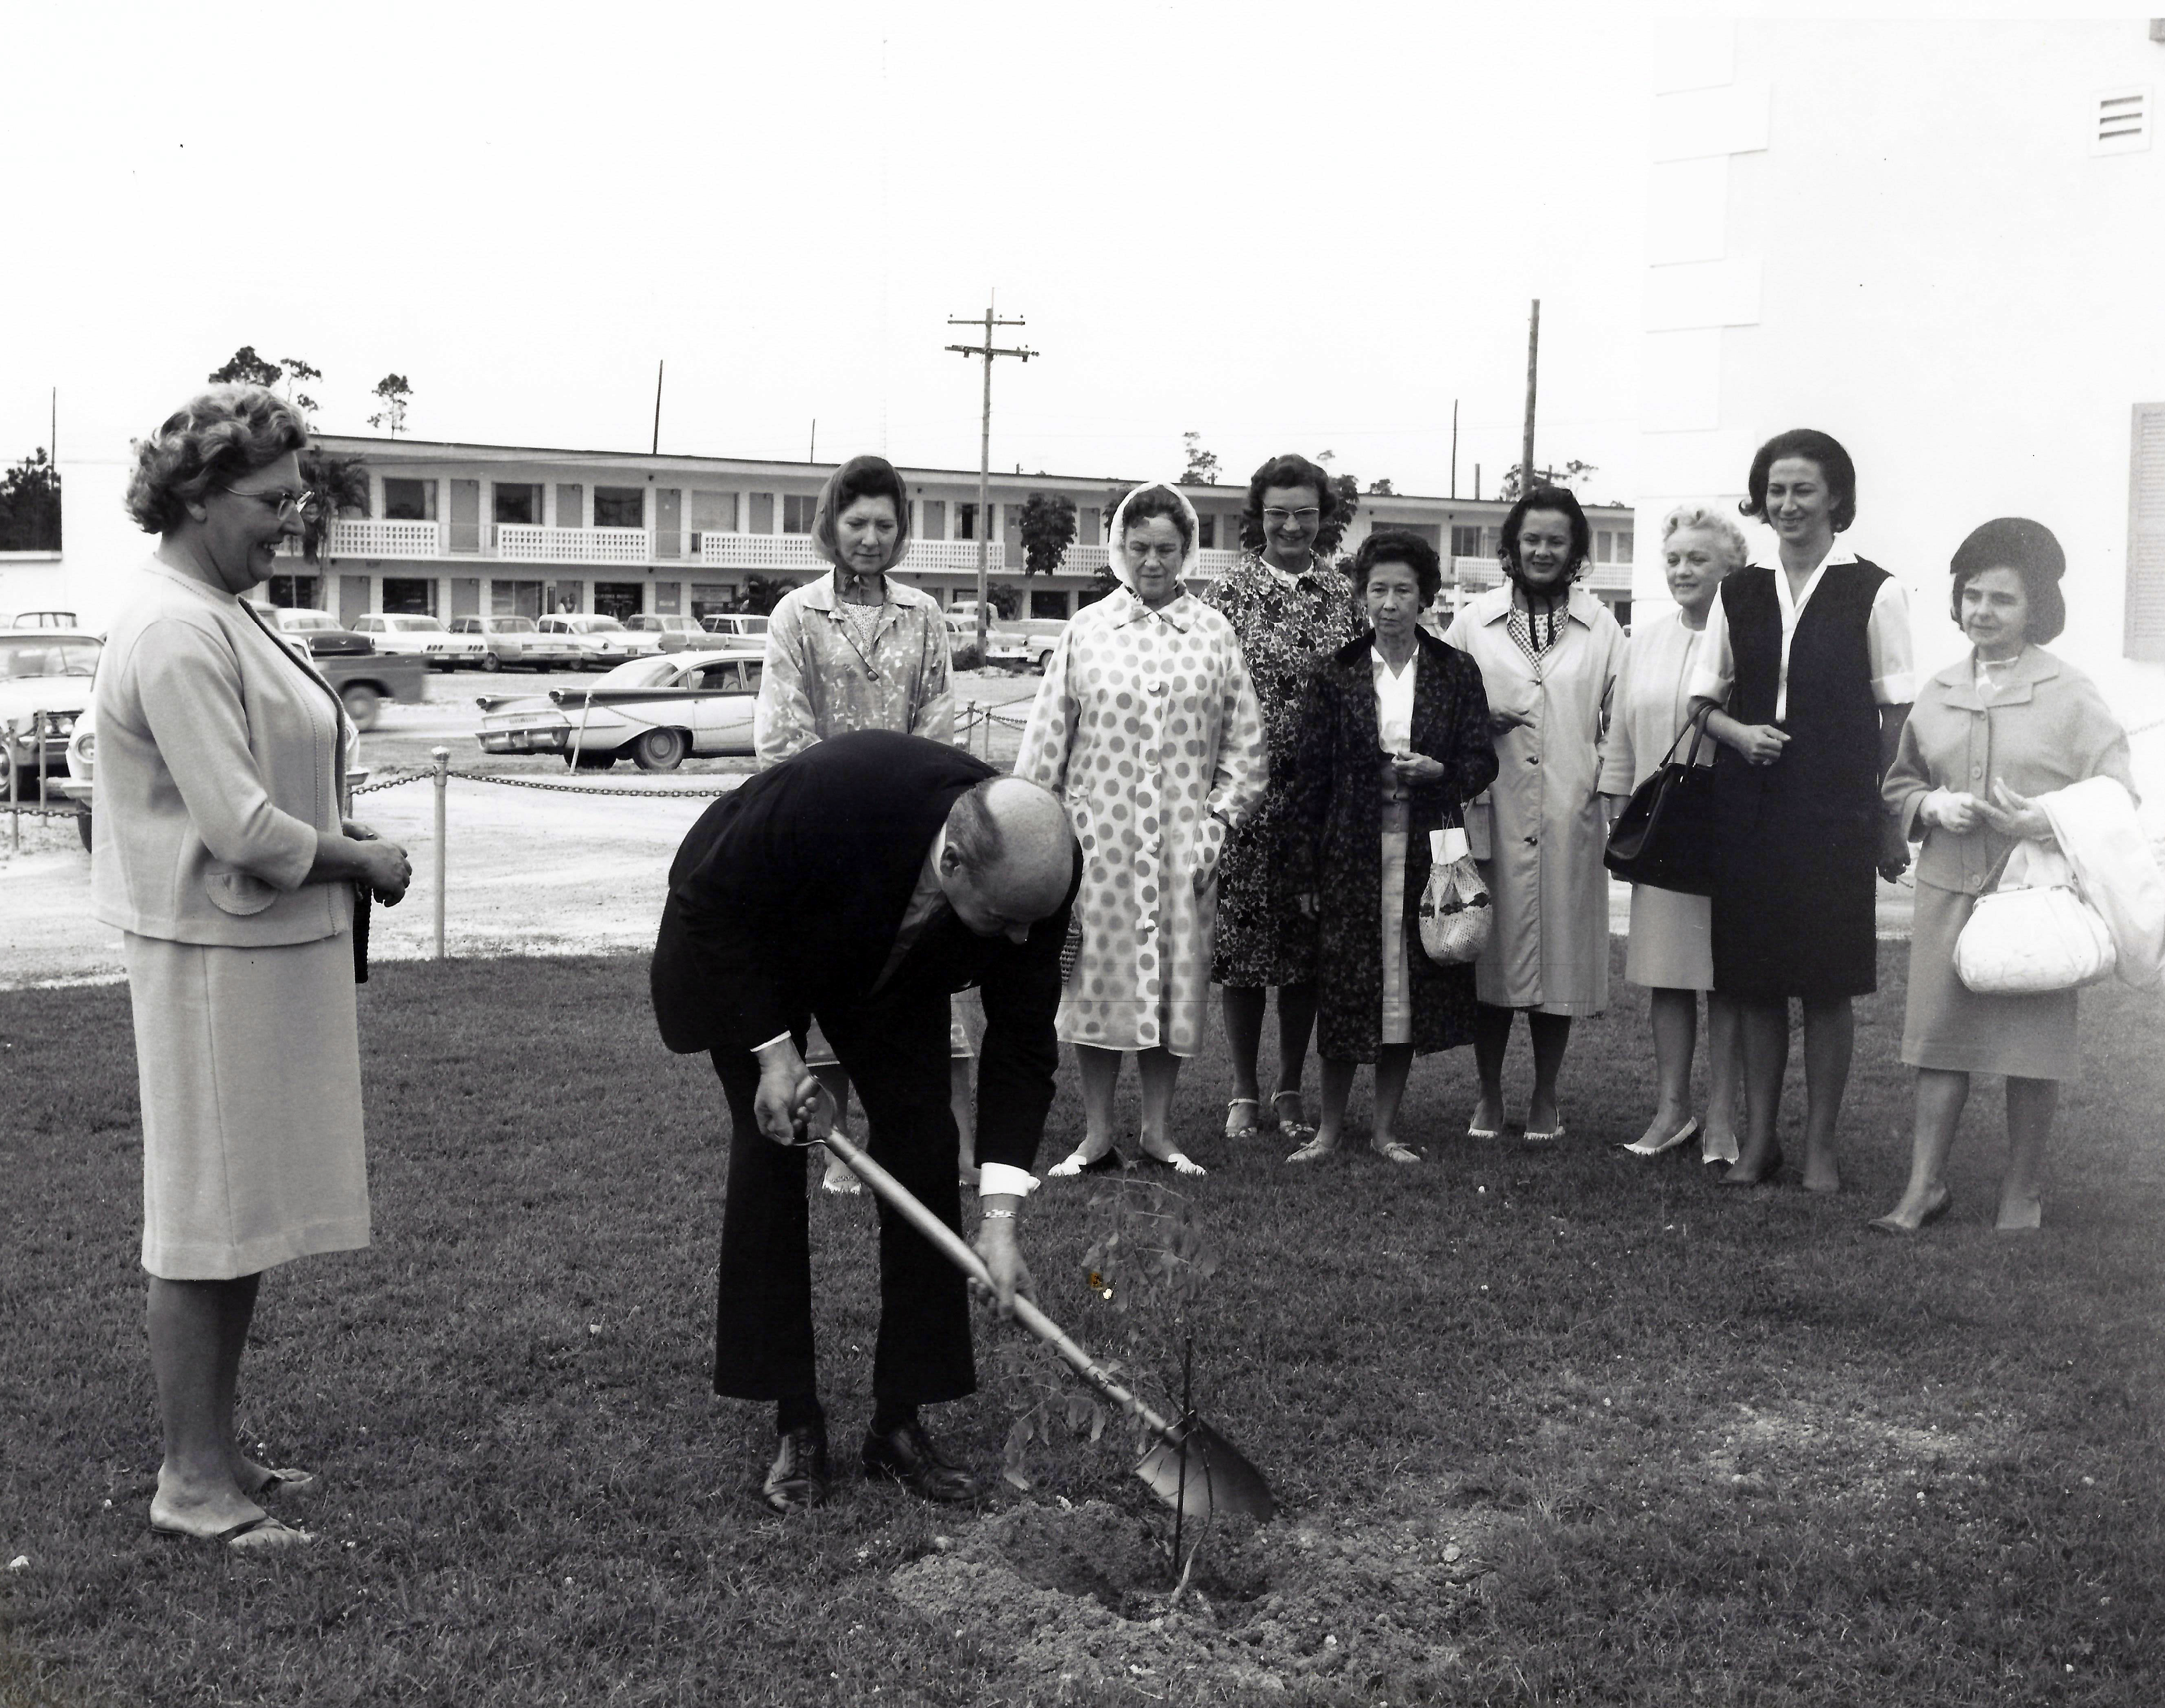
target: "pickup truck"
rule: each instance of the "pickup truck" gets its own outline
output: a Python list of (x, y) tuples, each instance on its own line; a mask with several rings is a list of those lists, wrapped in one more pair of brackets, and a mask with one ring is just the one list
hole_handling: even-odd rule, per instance
[[(988, 616), (985, 663), (988, 667), (1041, 673), (1066, 627), (1065, 619), (1003, 619), (995, 613)], [(966, 600), (950, 606), (946, 621), (957, 648), (976, 643), (976, 602)]]

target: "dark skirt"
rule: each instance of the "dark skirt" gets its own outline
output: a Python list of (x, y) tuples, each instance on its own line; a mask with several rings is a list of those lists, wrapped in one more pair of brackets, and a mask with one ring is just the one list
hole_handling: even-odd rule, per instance
[(1770, 767), (1751, 768), (1726, 754), (1717, 772), (1720, 863), (1711, 912), (1715, 990), (1746, 1000), (1828, 1000), (1871, 994), (1876, 988), (1875, 911), (1878, 824), (1872, 805), (1860, 798), (1844, 809), (1828, 801), (1810, 773), (1788, 755)]

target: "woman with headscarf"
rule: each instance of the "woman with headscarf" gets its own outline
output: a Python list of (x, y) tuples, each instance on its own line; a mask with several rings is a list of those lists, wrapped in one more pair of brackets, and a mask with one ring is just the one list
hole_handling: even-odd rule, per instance
[(1170, 485), (1131, 490), (1115, 510), (1109, 532), (1109, 560), (1121, 587), (1072, 618), (1051, 657), (1022, 739), (1014, 774), (1053, 791), (1068, 807), (1087, 863), (1073, 916), (1076, 940), (1056, 1022), (1059, 1036), (1075, 1048), (1085, 1106), (1085, 1139), (1051, 1175), (1066, 1176), (1118, 1164), (1113, 1141), (1114, 1105), (1123, 1051), (1137, 1053), (1143, 1101), (1139, 1142), (1145, 1156), (1185, 1175), (1202, 1174), (1167, 1130), (1180, 1063), (1199, 1049), (1204, 1029), (1219, 859), (1228, 833), (1251, 818), (1266, 786), (1268, 764), (1257, 702), (1232, 624), (1185, 588), (1197, 565), (1199, 526), (1193, 507)]
[(1723, 1185), (1751, 1186), (1773, 1182), (1783, 1164), (1776, 1124), (1790, 1042), (1789, 1001), (1802, 1007), (1806, 1101), (1803, 1185), (1814, 1193), (1839, 1190), (1836, 1131), (1854, 1047), (1853, 998), (1877, 989), (1874, 870), (1891, 880), (1908, 865), (1906, 845), (1879, 792), (1915, 692), (1906, 593), (1893, 575), (1836, 544), (1857, 514), (1854, 462), (1840, 442), (1816, 429), (1793, 429), (1762, 444), (1750, 465), (1741, 513), (1767, 523), (1779, 539), (1777, 566), (1747, 565), (1724, 580), (1691, 691), (1708, 705), (1707, 731), (1724, 744), (1715, 767), (1719, 864), (1711, 909), (1715, 987), (1738, 1002), (1744, 1060), (1747, 1130)]
[[(1625, 977), (1647, 990), (1658, 1082), (1658, 1103), (1646, 1131), (1623, 1148), (1641, 1157), (1663, 1154), (1699, 1135), (1703, 1123), (1690, 1113), (1693, 1061), (1697, 1041), (1699, 993), (1706, 991), (1710, 1083), (1701, 1152), (1703, 1162), (1732, 1164), (1738, 1159), (1736, 1114), (1741, 1059), (1735, 1004), (1714, 988), (1709, 898), (1637, 882), (1632, 886)], [(1711, 766), (1715, 746), (1695, 731), (1687, 734), (1693, 674), (1706, 643), (1708, 616), (1723, 579), (1743, 565), (1747, 546), (1736, 522), (1708, 505), (1686, 504), (1670, 511), (1663, 523), (1662, 559), (1674, 608), (1637, 621), (1626, 646), (1599, 786), (1620, 807), (1660, 768), (1673, 749), (1680, 759), (1697, 751), (1700, 765)]]
[[(755, 747), (763, 770), (833, 736), (858, 729), (879, 728), (951, 743), (954, 721), (950, 646), (937, 601), (890, 575), (909, 550), (910, 512), (907, 486), (892, 465), (878, 456), (861, 455), (846, 461), (829, 478), (816, 503), (812, 537), (814, 550), (834, 567), (831, 574), (795, 588), (780, 601), (771, 615), (755, 716)], [(970, 1158), (970, 1043), (958, 1017), (952, 1027), (951, 1094), (966, 1160)], [(837, 1127), (846, 1122), (850, 1082), (823, 1036), (808, 1039), (806, 1062), (834, 1099)], [(847, 1168), (830, 1155), (822, 1185), (829, 1192), (853, 1195), (861, 1189)]]
[(1975, 1073), (2004, 1075), (2009, 1151), (1996, 1221), (2000, 1231), (2025, 1232), (2040, 1226), (2042, 1163), (2061, 1084), (2078, 1069), (2076, 990), (2030, 995), (1981, 995), (1969, 991), (1954, 970), (1954, 947), (1978, 902), (2020, 839), (2052, 840), (2052, 824), (2036, 800), (2095, 776), (2111, 776), (2134, 796), (2127, 734), (2089, 678), (2042, 647), (2064, 628), (2063, 551), (2050, 530), (2028, 518), (2001, 518), (1978, 527), (1953, 555), (1951, 614), (1972, 644), (1969, 654), (1923, 683), (1882, 792), (1919, 851), (1902, 1061), (1917, 1069), (1911, 1175), (1900, 1202), (1870, 1226), (1905, 1235), (1946, 1213), (1952, 1199), (1942, 1175)]
[(1502, 1073), (1515, 1012), (1527, 1014), (1536, 1077), (1523, 1138), (1529, 1145), (1554, 1143), (1564, 1133), (1557, 1086), (1574, 1016), (1599, 1013), (1607, 1006), (1609, 970), (1608, 876), (1604, 862), (1607, 821), (1598, 789), (1614, 691), (1625, 639), (1604, 602), (1577, 582), (1591, 558), (1591, 529), (1575, 496), (1562, 488), (1536, 487), (1517, 500), (1500, 527), (1504, 584), (1465, 604), (1444, 636), (1481, 668), (1500, 770), (1489, 792), (1467, 809), (1467, 838), (1493, 896), (1494, 926), (1476, 969), (1478, 1003), (1474, 1043), (1479, 1093), (1468, 1136), (1493, 1138), (1504, 1129)]
[(1302, 910), (1291, 876), (1287, 808), (1302, 705), (1309, 681), (1321, 658), (1349, 642), (1363, 625), (1345, 580), (1317, 548), (1337, 537), (1341, 503), (1323, 469), (1295, 454), (1265, 462), (1252, 476), (1241, 525), (1246, 556), (1200, 596), (1232, 623), (1261, 706), (1270, 760), (1271, 780), (1254, 819), (1229, 836), (1219, 870), (1219, 898), (1212, 975), (1219, 986), (1233, 1078), (1225, 1134), (1230, 1138), (1256, 1138), (1264, 1124), (1258, 1060), (1267, 996), (1275, 989), (1278, 1018), (1278, 1069), (1269, 1122), (1298, 1144), (1311, 1136), (1300, 1096), (1303, 1070), (1316, 1014), (1316, 922)]

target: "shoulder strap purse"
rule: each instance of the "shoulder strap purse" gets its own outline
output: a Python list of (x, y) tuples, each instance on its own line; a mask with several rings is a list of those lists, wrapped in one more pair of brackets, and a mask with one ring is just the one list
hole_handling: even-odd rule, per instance
[[(1604, 864), (1610, 871), (1628, 881), (1688, 894), (1711, 895), (1715, 888), (1716, 852), (1713, 767), (1699, 765), (1709, 707), (1702, 707), (1678, 733), (1660, 765), (1636, 790), (1612, 827), (1604, 851)], [(1676, 754), (1687, 731), (1693, 736), (1688, 756), (1679, 764)]]

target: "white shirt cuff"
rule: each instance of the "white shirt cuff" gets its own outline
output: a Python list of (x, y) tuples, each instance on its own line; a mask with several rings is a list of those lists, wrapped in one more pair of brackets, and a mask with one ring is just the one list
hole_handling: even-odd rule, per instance
[(793, 1041), (793, 1035), (786, 1031), (751, 1048), (751, 1052), (756, 1057), (775, 1044)]
[(1688, 684), (1688, 698), (1709, 700), (1719, 705), (1727, 700), (1732, 686), (1732, 681), (1711, 670), (1701, 669), (1693, 673)]
[(1913, 673), (1899, 671), (1878, 679), (1872, 685), (1876, 703), (1883, 706), (1912, 704), (1915, 698), (1915, 685)]
[(1026, 1170), (1007, 1164), (988, 1163), (981, 1167), (980, 1196), (1009, 1195), (1025, 1197), (1036, 1190), (1040, 1182)]

